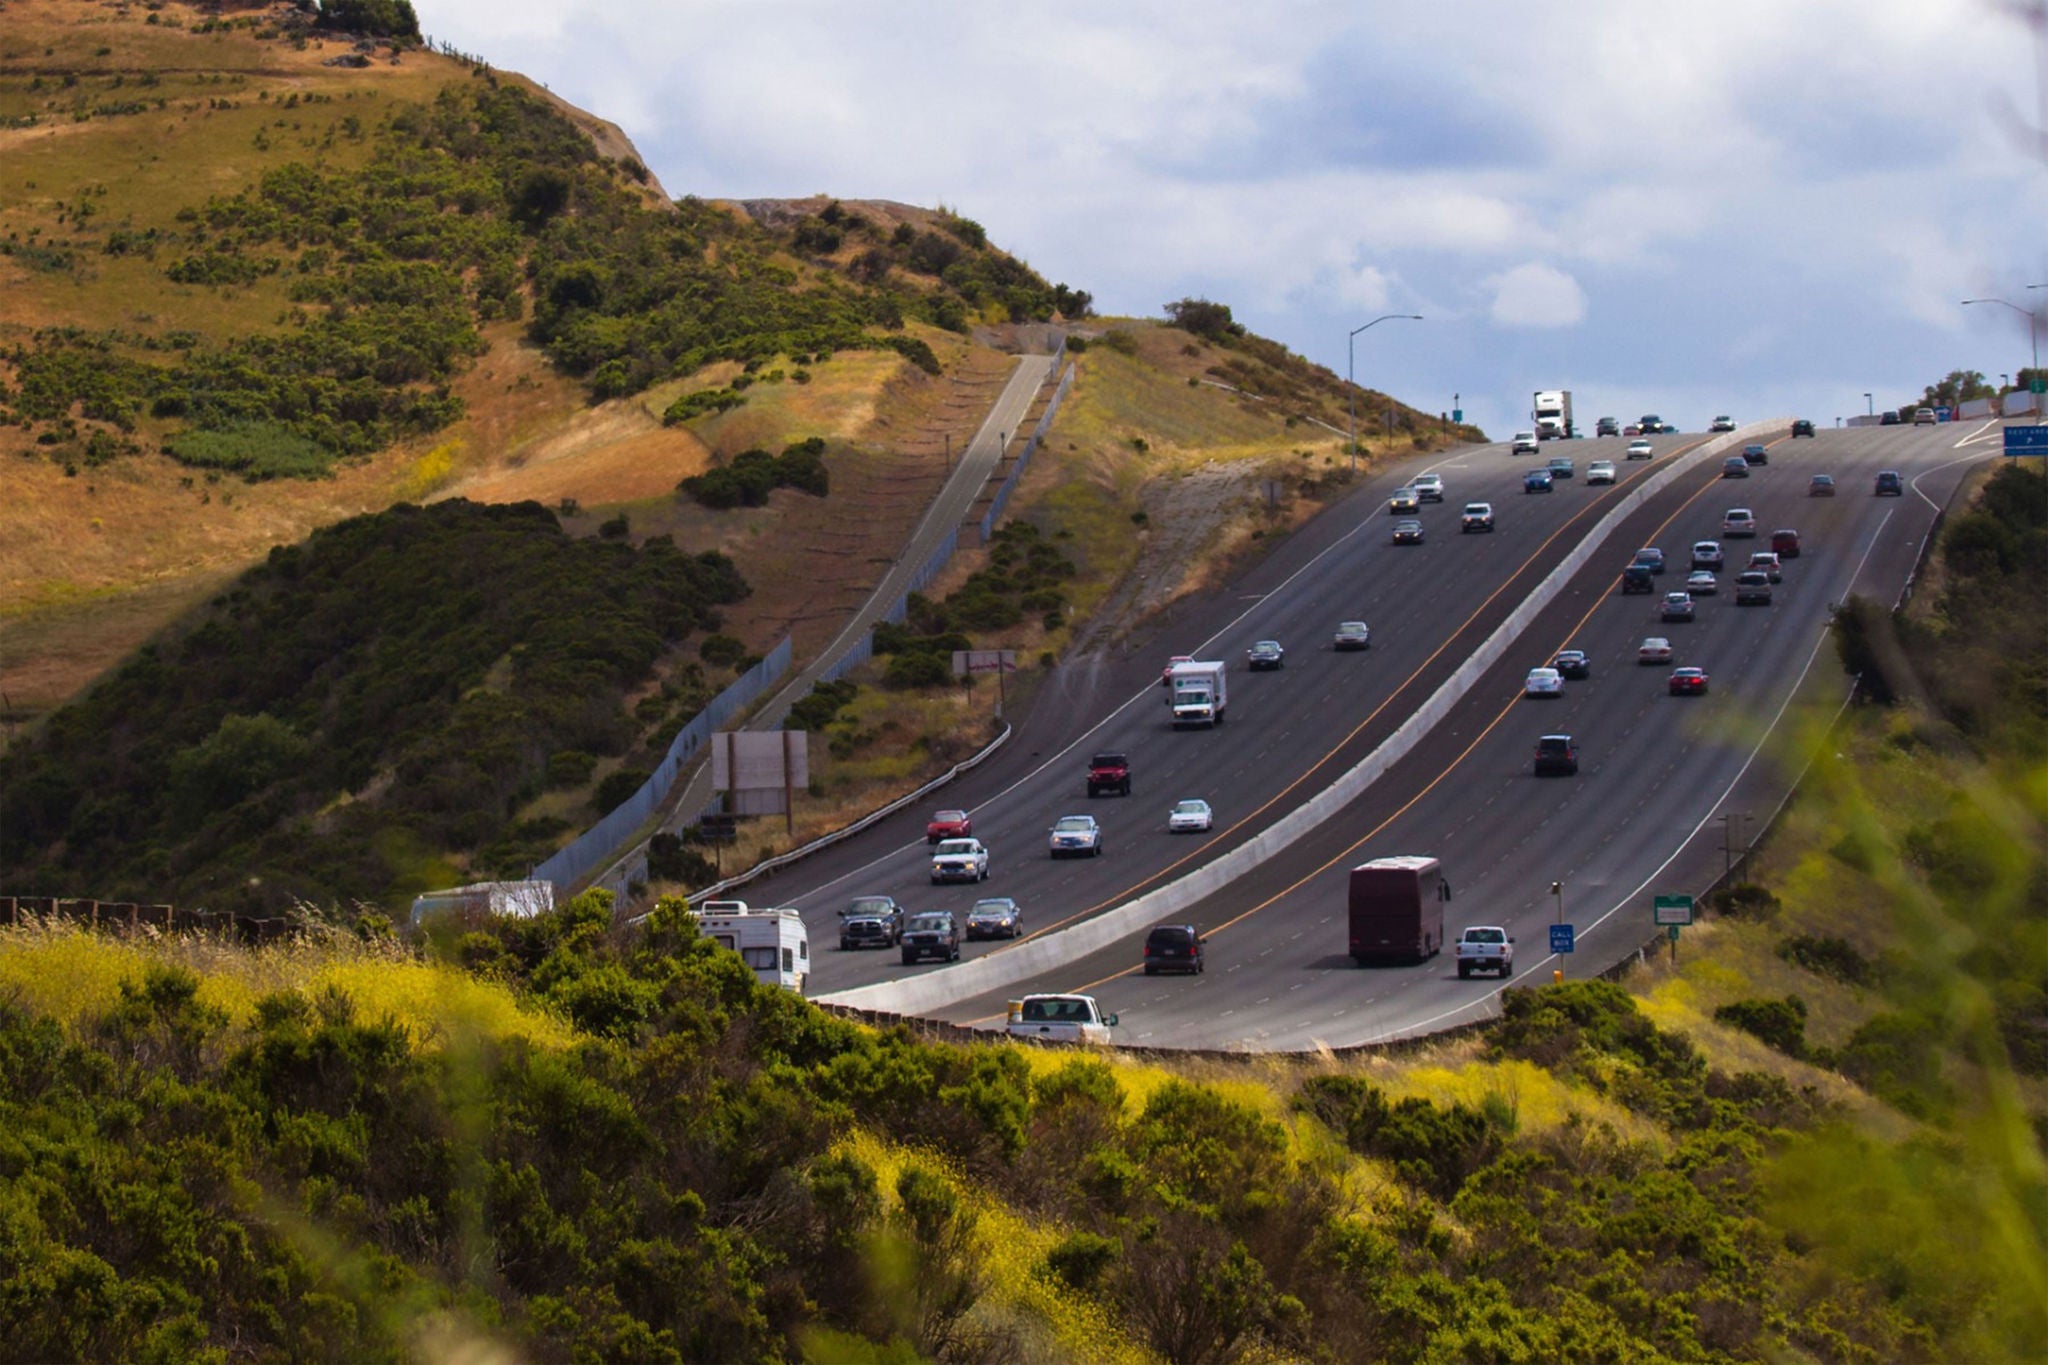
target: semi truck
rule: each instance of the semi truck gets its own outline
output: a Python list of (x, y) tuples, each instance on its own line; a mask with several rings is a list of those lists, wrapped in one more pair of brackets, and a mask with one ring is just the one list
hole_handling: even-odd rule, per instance
[(1169, 673), (1169, 700), (1174, 727), (1213, 726), (1223, 722), (1227, 705), (1226, 669), (1223, 662), (1191, 660), (1173, 665)]
[(800, 912), (792, 908), (751, 908), (743, 902), (706, 901), (699, 916), (700, 932), (722, 947), (737, 953), (762, 983), (804, 993), (809, 973), (807, 932)]
[(1349, 930), (1350, 954), (1359, 966), (1377, 963), (1425, 961), (1440, 952), (1445, 942), (1443, 905), (1451, 896), (1438, 859), (1428, 856), (1404, 855), (1379, 858), (1351, 869), (1349, 887)]
[(1532, 415), (1537, 437), (1541, 440), (1574, 438), (1577, 434), (1572, 417), (1572, 396), (1570, 391), (1536, 391)]

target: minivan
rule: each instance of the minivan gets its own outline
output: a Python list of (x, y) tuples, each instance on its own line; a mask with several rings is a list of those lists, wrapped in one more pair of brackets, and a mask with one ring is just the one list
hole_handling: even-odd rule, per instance
[(1148, 933), (1144, 948), (1144, 974), (1150, 975), (1169, 970), (1201, 974), (1205, 968), (1204, 940), (1192, 924), (1155, 924)]

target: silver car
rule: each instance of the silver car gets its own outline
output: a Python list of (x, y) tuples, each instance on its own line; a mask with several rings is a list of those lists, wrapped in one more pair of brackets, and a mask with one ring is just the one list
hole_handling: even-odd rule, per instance
[(1089, 815), (1066, 815), (1058, 819), (1049, 834), (1049, 851), (1053, 858), (1072, 856), (1099, 856), (1102, 851), (1101, 830), (1095, 818)]
[(1365, 649), (1369, 647), (1370, 633), (1367, 623), (1360, 621), (1345, 621), (1340, 623), (1333, 636), (1333, 648), (1339, 651)]

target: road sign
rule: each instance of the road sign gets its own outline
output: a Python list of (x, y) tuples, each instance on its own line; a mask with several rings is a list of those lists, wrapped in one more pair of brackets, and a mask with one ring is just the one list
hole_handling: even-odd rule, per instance
[(2048, 393), (2048, 378), (2037, 372), (2031, 381), (2029, 388), (2031, 392), (2037, 395)]
[(2008, 456), (2033, 455), (2048, 455), (2048, 425), (2006, 426), (2004, 430), (2004, 454)]
[(1550, 951), (1555, 954), (1570, 954), (1575, 951), (1574, 938), (1574, 926), (1570, 924), (1554, 924), (1549, 927), (1549, 939)]
[(1934, 409), (1937, 422), (1948, 422), (1953, 420), (1954, 409), (1944, 406)]
[(1670, 926), (1689, 925), (1694, 922), (1694, 899), (1688, 895), (1660, 895), (1653, 898), (1653, 924)]

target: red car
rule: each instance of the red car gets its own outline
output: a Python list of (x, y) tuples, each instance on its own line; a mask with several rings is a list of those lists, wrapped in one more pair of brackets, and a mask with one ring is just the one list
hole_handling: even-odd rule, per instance
[(1708, 676), (1704, 668), (1688, 666), (1675, 669), (1669, 678), (1669, 691), (1671, 695), (1705, 695), (1708, 690)]
[(1771, 539), (1771, 548), (1782, 559), (1800, 556), (1800, 538), (1796, 529), (1782, 528), (1773, 532)]
[(1161, 686), (1167, 686), (1171, 684), (1173, 668), (1178, 664), (1193, 661), (1193, 655), (1175, 655), (1170, 657), (1168, 662), (1162, 671)]
[(972, 824), (970, 816), (963, 810), (953, 809), (938, 811), (927, 824), (926, 836), (928, 844), (935, 844), (946, 839), (972, 836)]

